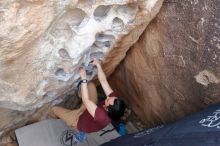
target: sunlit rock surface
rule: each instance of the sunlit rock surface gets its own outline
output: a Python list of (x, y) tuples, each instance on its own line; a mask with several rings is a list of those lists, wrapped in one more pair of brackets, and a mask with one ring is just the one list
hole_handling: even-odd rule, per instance
[(138, 41), (129, 51), (125, 59), (110, 78), (112, 87), (120, 94), (135, 111), (146, 125), (150, 127), (161, 123), (165, 123), (177, 120), (211, 104), (220, 102), (220, 15), (220, 0), (209, 1), (203, 0), (186, 0), (182, 1), (174, 0), (165, 0), (159, 14), (149, 25)]
[[(162, 0), (144, 0), (140, 1), (132, 0), (122, 0), (118, 1), (112, 0), (68, 0), (64, 1), (44, 0), (8, 0), (0, 2), (0, 81), (0, 107), (4, 107), (19, 110), (24, 110), (33, 109), (51, 101), (70, 92), (74, 89), (79, 78), (77, 70), (81, 65), (86, 66), (88, 70), (89, 80), (93, 77), (95, 73), (89, 63), (94, 57), (105, 59), (109, 51), (118, 47), (126, 51), (138, 38), (147, 24), (155, 15), (161, 6)], [(111, 64), (111, 72), (124, 56), (123, 55)], [(125, 37), (130, 34), (129, 38)]]
[[(0, 134), (11, 127), (16, 128), (17, 125), (23, 125), (27, 123), (33, 118), (33, 113), (38, 114), (38, 119), (44, 118), (47, 110), (51, 105), (61, 102), (63, 97), (73, 93), (79, 80), (78, 68), (81, 66), (86, 66), (89, 80), (93, 78), (96, 73), (88, 63), (95, 57), (104, 60), (104, 68), (107, 75), (111, 74), (119, 63), (124, 57), (127, 51), (133, 43), (135, 43), (148, 24), (156, 15), (159, 11), (163, 0), (64, 0), (2, 0), (0, 3), (0, 118), (5, 120), (0, 120)], [(43, 109), (34, 110), (43, 106), (44, 112), (39, 113)]]

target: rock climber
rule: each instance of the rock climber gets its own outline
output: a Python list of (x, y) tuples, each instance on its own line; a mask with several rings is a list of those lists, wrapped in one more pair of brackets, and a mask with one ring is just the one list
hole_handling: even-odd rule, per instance
[(98, 102), (96, 87), (95, 87), (94, 83), (90, 82), (87, 81), (87, 77), (86, 72), (84, 68), (81, 68), (79, 72), (80, 73), (81, 81), (81, 87), (79, 92), (79, 96), (81, 96), (83, 103), (79, 109), (73, 110), (66, 109), (61, 107), (55, 106), (52, 108), (52, 112), (59, 118), (65, 121), (67, 125), (68, 125), (79, 131), (82, 131), (87, 133), (96, 132), (102, 129), (112, 122), (112, 120), (116, 121), (120, 119), (123, 115), (125, 110), (125, 106), (124, 102), (120, 99), (118, 97), (114, 91), (113, 91), (108, 82), (105, 74), (101, 66), (101, 61), (97, 59), (93, 59), (92, 64), (97, 68), (98, 74), (98, 78), (104, 91), (106, 96), (107, 96), (105, 100), (100, 102)]

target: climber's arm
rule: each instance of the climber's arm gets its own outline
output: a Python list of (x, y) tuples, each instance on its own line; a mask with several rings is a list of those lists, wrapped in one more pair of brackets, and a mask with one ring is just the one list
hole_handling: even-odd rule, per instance
[(107, 97), (110, 93), (114, 92), (113, 91), (108, 82), (105, 74), (101, 66), (101, 64), (99, 60), (98, 59), (94, 59), (92, 63), (97, 67), (98, 73), (98, 78), (104, 91)]
[[(87, 83), (81, 83), (81, 90), (82, 96), (82, 100), (88, 111), (92, 116), (93, 117), (95, 117), (95, 113), (97, 106), (94, 102), (89, 99), (89, 97)], [(86, 80), (86, 73), (85, 69), (81, 68), (83, 69), (80, 69), (80, 75), (82, 80)]]

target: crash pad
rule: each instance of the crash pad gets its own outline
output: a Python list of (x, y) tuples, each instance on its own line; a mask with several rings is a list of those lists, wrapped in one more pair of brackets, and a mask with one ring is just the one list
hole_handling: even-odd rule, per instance
[(15, 131), (19, 146), (90, 146), (98, 146), (112, 139), (116, 139), (119, 135), (112, 125), (110, 124), (100, 131), (99, 132), (87, 133), (83, 133), (83, 139), (82, 137), (80, 141), (78, 137), (79, 136), (79, 132), (67, 126), (62, 120), (55, 119), (51, 120), (47, 120), (36, 123), (20, 128)]
[(153, 128), (147, 129), (137, 133), (124, 136), (111, 141), (102, 145), (103, 146), (159, 146), (215, 146), (220, 145), (220, 104), (216, 104), (207, 108), (202, 111), (192, 115), (174, 123), (169, 124), (165, 125), (161, 125)]

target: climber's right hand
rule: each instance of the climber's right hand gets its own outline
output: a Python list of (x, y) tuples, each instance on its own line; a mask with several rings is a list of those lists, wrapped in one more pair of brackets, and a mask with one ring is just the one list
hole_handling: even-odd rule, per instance
[(101, 66), (101, 61), (99, 59), (95, 58), (94, 58), (91, 63), (97, 67)]

